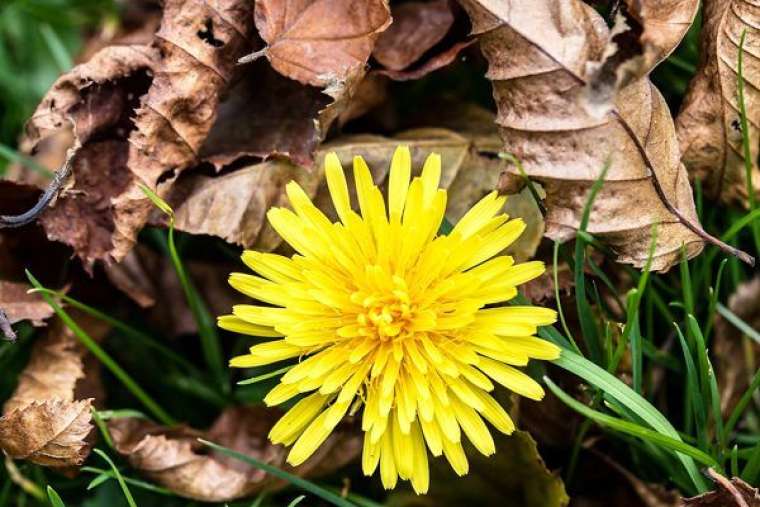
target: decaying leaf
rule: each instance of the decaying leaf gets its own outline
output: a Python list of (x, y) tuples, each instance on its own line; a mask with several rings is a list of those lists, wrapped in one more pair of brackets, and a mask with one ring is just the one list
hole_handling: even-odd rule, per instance
[(284, 464), (288, 449), (270, 444), (267, 438), (269, 430), (281, 414), (277, 410), (260, 407), (232, 407), (225, 410), (207, 432), (201, 432), (187, 427), (165, 428), (145, 420), (130, 418), (111, 420), (108, 426), (118, 452), (125, 456), (132, 466), (153, 480), (181, 496), (202, 501), (224, 502), (245, 497), (265, 489), (281, 487), (282, 483), (261, 470), (213, 451), (209, 452), (198, 442), (198, 438), (204, 438), (272, 465), (305, 476), (323, 475), (336, 470), (353, 460), (361, 451), (361, 441), (358, 435), (346, 429), (335, 432), (306, 463), (295, 469)]
[(757, 488), (753, 487), (738, 477), (728, 479), (719, 475), (710, 469), (709, 472), (715, 483), (716, 489), (698, 496), (687, 498), (683, 500), (683, 507), (726, 507), (730, 506), (743, 507), (760, 507), (760, 493)]
[(61, 146), (73, 137), (82, 147), (74, 157), (72, 180), (55, 204), (41, 218), (49, 238), (69, 244), (90, 270), (95, 261), (119, 260), (127, 254), (153, 207), (138, 186), (144, 184), (155, 189), (162, 178), (169, 176), (162, 186), (170, 187), (177, 173), (197, 162), (201, 146), (213, 124), (221, 95), (232, 78), (237, 59), (250, 48), (249, 37), (253, 27), (250, 2), (230, 1), (214, 3), (165, 1), (161, 25), (150, 46), (112, 46), (101, 50), (86, 63), (76, 67), (54, 84), (30, 121), (22, 145), (24, 151), (40, 158), (47, 151), (61, 152)]
[[(270, 250), (279, 247), (280, 237), (266, 224), (265, 215), (269, 207), (287, 205), (284, 187), (291, 180), (297, 181), (327, 215), (335, 217), (320, 164), (310, 172), (280, 159), (263, 162), (219, 177), (195, 175), (180, 179), (167, 199), (175, 210), (175, 228), (189, 233), (214, 235), (247, 248)], [(392, 153), (399, 144), (408, 144), (412, 151), (413, 166), (419, 170), (426, 156), (432, 152), (441, 153), (443, 164), (441, 185), (450, 191), (447, 218), (454, 224), (472, 204), (494, 189), (508, 163), (493, 156), (501, 144), (493, 131), (490, 136), (461, 134), (445, 129), (417, 129), (399, 134), (392, 138), (373, 135), (346, 136), (322, 146), (315, 157), (320, 161), (326, 152), (335, 151), (345, 167), (350, 167), (354, 154), (363, 156), (372, 170), (375, 181), (385, 181)], [(530, 258), (543, 234), (543, 225), (539, 211), (528, 191), (510, 198), (505, 208), (510, 215), (523, 217), (529, 225), (528, 231), (510, 249), (520, 259)]]
[[(94, 399), (101, 396), (97, 366), (69, 329), (60, 320), (50, 327), (47, 337), (35, 344), (30, 361), (20, 377), (18, 386), (12, 397), (5, 403), (0, 421), (0, 448), (13, 459), (25, 459), (40, 465), (54, 467), (67, 467), (81, 465), (89, 454), (92, 446), (91, 433), (94, 428), (91, 422), (91, 413)], [(101, 323), (78, 313), (76, 321), (95, 339), (101, 339), (109, 329)]]
[(442, 466), (438, 459), (431, 464), (431, 489), (425, 496), (419, 496), (409, 493), (394, 493), (386, 504), (392, 507), (456, 507), (464, 505), (488, 505), (508, 507), (559, 507), (567, 505), (569, 501), (563, 482), (558, 476), (547, 469), (530, 434), (523, 431), (516, 431), (510, 436), (500, 436), (495, 440), (498, 451), (494, 456), (486, 457), (476, 452), (468, 452), (469, 472), (466, 476), (457, 478), (450, 469)]
[(699, 71), (692, 81), (677, 119), (678, 134), (685, 164), (691, 175), (703, 181), (707, 194), (726, 203), (740, 203), (746, 206), (748, 198), (744, 162), (738, 93), (738, 56), (742, 33), (746, 30), (745, 53), (743, 75), (746, 82), (745, 92), (748, 120), (748, 134), (752, 165), (752, 179), (755, 192), (760, 191), (760, 174), (756, 162), (760, 149), (760, 67), (755, 56), (760, 46), (760, 37), (756, 29), (760, 19), (760, 6), (748, 0), (705, 0), (704, 8)]
[[(304, 85), (282, 76), (273, 70), (266, 60), (260, 60), (244, 67), (242, 76), (220, 103), (216, 120), (200, 152), (201, 157), (219, 169), (242, 157), (255, 157), (266, 158), (279, 155), (304, 166), (311, 166), (314, 152), (324, 136), (338, 111), (328, 108), (332, 98), (313, 86)], [(346, 99), (339, 95), (350, 90), (342, 89), (336, 96), (343, 104)]]
[(0, 306), (5, 312), (10, 323), (15, 323), (24, 320), (28, 320), (35, 326), (40, 326), (44, 325), (44, 321), (53, 315), (53, 311), (49, 305), (43, 300), (39, 294), (29, 294), (28, 291), (31, 287), (27, 284), (18, 282), (13, 282), (0, 280)]
[(589, 230), (614, 249), (620, 261), (642, 267), (647, 260), (652, 226), (659, 223), (653, 266), (654, 270), (668, 270), (679, 257), (683, 245), (689, 258), (696, 255), (703, 249), (703, 242), (694, 230), (700, 231), (686, 171), (681, 164), (672, 120), (662, 96), (647, 79), (637, 80), (621, 90), (616, 99), (617, 108), (602, 117), (595, 117), (582, 105), (589, 63), (601, 61), (608, 38), (608, 30), (603, 20), (593, 8), (577, 0), (546, 0), (527, 2), (501, 2), (490, 0), (462, 0), (463, 5), (471, 17), (474, 33), (479, 35), (481, 48), (490, 65), (487, 77), (492, 80), (494, 96), (499, 110), (497, 120), (506, 149), (520, 159), (529, 175), (542, 183), (547, 193), (547, 237), (563, 240), (571, 238), (579, 226), (582, 211), (592, 185), (609, 161), (605, 184), (594, 202)]
[(588, 98), (590, 102), (603, 106), (605, 102), (611, 106), (617, 92), (629, 84), (646, 76), (675, 50), (691, 26), (700, 6), (699, 0), (625, 0), (617, 12), (616, 24), (611, 33), (605, 51), (605, 59), (590, 77)]
[(377, 38), (391, 23), (390, 11), (386, 0), (255, 0), (255, 23), (260, 35), (268, 45), (263, 51), (276, 70), (281, 74), (297, 81), (317, 87), (328, 87), (340, 82), (344, 82), (363, 70), (371, 53)]
[(454, 23), (454, 15), (448, 0), (434, 0), (408, 2), (394, 5), (392, 9), (393, 22), (387, 30), (380, 35), (371, 56), (387, 69), (395, 71), (401, 71), (418, 61), (424, 54), (443, 39)]
[[(149, 85), (154, 55), (149, 48), (142, 46), (112, 46), (99, 51), (86, 63), (76, 67), (55, 82), (29, 121), (21, 145), (22, 151), (32, 154), (36, 160), (54, 170), (63, 162), (67, 147), (78, 144), (82, 146), (72, 159), (72, 176), (57, 201), (40, 218), (49, 238), (70, 245), (87, 266), (91, 266), (95, 259), (107, 257), (112, 247), (111, 240), (116, 212), (111, 201), (125, 189), (130, 177), (126, 167), (129, 148), (127, 142), (131, 112)], [(41, 185), (46, 184), (30, 172), (16, 174), (17, 179)]]

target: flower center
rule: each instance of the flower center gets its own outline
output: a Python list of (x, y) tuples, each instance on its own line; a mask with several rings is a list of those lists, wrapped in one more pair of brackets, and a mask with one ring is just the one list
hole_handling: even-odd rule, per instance
[(382, 341), (387, 341), (406, 336), (411, 327), (416, 311), (410, 299), (404, 280), (398, 277), (393, 277), (393, 289), (382, 292), (378, 291), (368, 294), (359, 291), (352, 293), (352, 300), (361, 305), (362, 309), (357, 315), (357, 323), (360, 327), (361, 334), (367, 336), (375, 336)]

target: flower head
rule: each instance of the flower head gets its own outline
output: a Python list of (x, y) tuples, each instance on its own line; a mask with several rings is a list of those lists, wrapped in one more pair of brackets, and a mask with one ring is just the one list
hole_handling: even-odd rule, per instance
[(333, 224), (294, 181), (286, 186), (292, 210), (274, 207), (267, 214), (272, 227), (298, 252), (292, 258), (246, 250), (242, 259), (257, 275), (232, 273), (229, 283), (239, 291), (271, 306), (234, 306), (233, 315), (220, 317), (220, 326), (237, 332), (274, 339), (252, 346), (249, 354), (232, 359), (233, 367), (253, 367), (299, 358), (263, 400), (273, 406), (301, 397), (268, 434), (273, 442), (292, 446), (287, 462), (298, 466), (322, 444), (346, 414), (360, 411), (364, 438), (362, 465), (367, 476), (379, 467), (383, 486), (393, 489), (398, 477), (410, 481), (418, 493), (428, 491), (428, 454), (445, 457), (459, 475), (467, 473), (468, 463), (461, 443), (465, 435), (485, 456), (495, 452), (494, 442), (484, 420), (507, 435), (515, 429), (511, 418), (489, 393), (496, 383), (532, 400), (544, 397), (541, 386), (518, 369), (532, 359), (555, 359), (560, 351), (555, 345), (534, 337), (538, 326), (555, 322), (554, 310), (525, 306), (501, 306), (517, 294), (516, 286), (540, 275), (545, 269), (541, 262), (516, 263), (509, 255), (499, 255), (526, 228), (523, 222), (500, 213), (506, 199), (491, 192), (463, 216), (448, 235), (438, 235), (446, 207), (447, 191), (438, 188), (441, 171), (440, 155), (428, 156), (420, 175), (411, 180), (411, 157), (408, 147), (397, 148), (391, 164), (387, 206), (362, 157), (355, 157), (353, 170), (360, 214), (353, 211), (344, 172), (335, 153), (325, 157), (326, 178), (339, 221)]

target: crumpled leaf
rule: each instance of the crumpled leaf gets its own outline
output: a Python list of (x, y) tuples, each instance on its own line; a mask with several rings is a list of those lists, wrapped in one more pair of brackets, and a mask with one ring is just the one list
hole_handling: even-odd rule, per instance
[(616, 93), (630, 83), (646, 76), (675, 50), (691, 26), (700, 6), (699, 0), (625, 0), (619, 11), (605, 51), (606, 58), (591, 77), (589, 87), (591, 93), (588, 97), (590, 101), (599, 105), (614, 101)]
[(464, 505), (488, 505), (508, 507), (557, 507), (566, 506), (569, 501), (563, 482), (558, 475), (549, 471), (538, 452), (535, 442), (527, 431), (516, 431), (510, 436), (500, 436), (495, 439), (498, 451), (495, 455), (488, 457), (476, 452), (467, 452), (470, 465), (468, 474), (462, 477), (456, 477), (452, 471), (446, 468), (437, 460), (431, 463), (431, 490), (424, 496), (418, 496), (411, 493), (393, 493), (386, 505), (393, 507), (422, 507), (426, 506), (445, 507), (456, 507)]
[(268, 45), (263, 51), (276, 70), (281, 74), (297, 81), (317, 87), (328, 87), (337, 82), (342, 82), (362, 71), (368, 60), (377, 38), (391, 23), (390, 11), (386, 0), (256, 0), (254, 13), (256, 26), (260, 35)]
[[(748, 386), (757, 367), (747, 358), (757, 357), (760, 352), (760, 345), (745, 337), (741, 331), (720, 316), (717, 316), (715, 326), (715, 341), (713, 347), (713, 353), (718, 384), (721, 394), (721, 412), (728, 416)], [(760, 281), (760, 277), (756, 277), (748, 281), (740, 284), (728, 300), (728, 305), (729, 310), (756, 330), (760, 330)]]
[(521, 160), (529, 176), (541, 182), (547, 193), (546, 236), (565, 241), (575, 234), (591, 187), (609, 159), (610, 165), (605, 184), (595, 200), (588, 230), (612, 247), (620, 261), (640, 267), (647, 261), (652, 225), (659, 224), (652, 269), (666, 271), (680, 258), (681, 246), (685, 245), (688, 258), (697, 255), (703, 248), (703, 241), (671, 211), (668, 204), (680, 212), (691, 224), (698, 224), (691, 190), (685, 170), (681, 164), (672, 120), (666, 104), (656, 88), (646, 79), (635, 81), (620, 91), (616, 99), (617, 109), (601, 117), (594, 116), (583, 106), (588, 64), (601, 61), (608, 37), (608, 30), (603, 20), (593, 8), (577, 0), (545, 0), (526, 2), (498, 2), (490, 0), (462, 0), (463, 5), (471, 17), (474, 33), (479, 35), (481, 48), (490, 65), (487, 77), (491, 80), (499, 113), (496, 120), (505, 143), (504, 148)]
[(756, 194), (760, 188), (760, 174), (756, 161), (760, 152), (760, 107), (756, 107), (760, 99), (760, 70), (756, 58), (752, 56), (760, 45), (756, 27), (760, 19), (760, 6), (748, 0), (705, 0), (704, 8), (699, 70), (691, 82), (676, 122), (684, 163), (692, 176), (702, 180), (706, 194), (727, 203), (738, 203), (746, 206), (748, 201), (738, 97), (738, 51), (742, 32), (746, 30), (744, 67), (745, 97), (747, 108), (753, 184)]
[(451, 64), (465, 48), (473, 44), (475, 40), (457, 40), (443, 48), (439, 47), (456, 22), (451, 3), (447, 0), (434, 0), (430, 1), (418, 1), (395, 4), (392, 8), (393, 21), (390, 27), (379, 36), (372, 56), (384, 67), (374, 72), (398, 81), (419, 79), (434, 71)]
[(283, 486), (282, 482), (249, 465), (207, 449), (197, 441), (198, 437), (206, 439), (302, 476), (315, 476), (333, 472), (351, 461), (360, 453), (362, 444), (358, 434), (345, 429), (336, 431), (306, 463), (295, 469), (285, 464), (287, 449), (270, 443), (267, 438), (268, 432), (281, 414), (277, 410), (260, 407), (232, 407), (225, 410), (207, 432), (201, 432), (185, 426), (164, 428), (146, 420), (131, 418), (109, 420), (108, 426), (118, 452), (125, 456), (131, 465), (146, 476), (183, 497), (210, 502), (226, 502), (252, 495), (257, 492)]
[(738, 506), (742, 505), (739, 499), (743, 500), (748, 507), (760, 507), (760, 494), (757, 489), (748, 484), (738, 477), (734, 477), (729, 480), (718, 475), (719, 479), (715, 481), (716, 489), (712, 491), (690, 498), (683, 499), (682, 507), (717, 507)]
[(237, 59), (249, 49), (249, 37), (253, 28), (250, 3), (238, 0), (209, 3), (171, 0), (164, 3), (162, 23), (150, 46), (111, 46), (100, 51), (90, 60), (61, 77), (52, 87), (30, 121), (22, 145), (23, 151), (39, 157), (50, 150), (61, 154), (61, 146), (75, 138), (82, 146), (73, 161), (73, 176), (56, 203), (46, 211), (41, 220), (50, 238), (71, 245), (90, 271), (95, 261), (118, 261), (128, 253), (153, 207), (139, 187), (141, 183), (161, 192), (173, 183), (175, 175), (197, 162), (201, 146), (214, 122), (220, 97), (235, 73)]
[(389, 28), (381, 34), (377, 40), (372, 56), (387, 69), (395, 71), (402, 71), (417, 61), (429, 50), (443, 39), (454, 23), (454, 15), (448, 0), (433, 0), (431, 1), (416, 1), (397, 4), (392, 7), (392, 15), (393, 21)]
[(10, 323), (14, 323), (24, 320), (28, 320), (35, 326), (40, 326), (44, 325), (44, 321), (51, 317), (54, 313), (51, 307), (43, 300), (39, 294), (29, 294), (28, 291), (31, 287), (27, 283), (13, 282), (4, 280), (0, 280), (0, 307), (5, 311)]
[[(112, 46), (99, 51), (86, 63), (76, 67), (55, 82), (29, 121), (20, 145), (23, 152), (33, 154), (35, 159), (50, 169), (57, 170), (62, 163), (67, 149), (77, 143), (83, 145), (74, 156), (72, 164), (73, 172), (66, 186), (55, 203), (45, 211), (40, 220), (49, 238), (70, 245), (89, 268), (96, 259), (106, 258), (112, 248), (111, 236), (113, 232), (116, 211), (111, 201), (123, 192), (128, 184), (130, 177), (126, 167), (129, 149), (126, 136), (131, 122), (130, 117), (139, 97), (149, 86), (154, 53), (146, 46)], [(30, 171), (18, 172), (14, 175), (17, 180), (30, 182), (42, 186), (47, 183)]]
[[(265, 214), (271, 206), (287, 206), (284, 187), (291, 180), (296, 180), (313, 199), (318, 207), (335, 218), (320, 163), (310, 172), (287, 161), (276, 159), (257, 164), (220, 176), (191, 175), (180, 179), (167, 199), (175, 211), (175, 228), (189, 233), (214, 235), (247, 248), (273, 250), (280, 245), (281, 239), (266, 223)], [(375, 181), (381, 182), (386, 180), (390, 157), (399, 143), (411, 146), (413, 167), (421, 169), (424, 158), (431, 152), (441, 153), (443, 162), (441, 185), (450, 191), (447, 217), (453, 224), (478, 200), (496, 187), (500, 175), (507, 167), (508, 163), (494, 156), (501, 143), (491, 127), (490, 135), (460, 134), (449, 130), (429, 128), (407, 131), (390, 138), (374, 135), (345, 136), (322, 146), (315, 157), (320, 161), (327, 152), (335, 151), (345, 167), (350, 167), (354, 154), (363, 156), (372, 170)], [(505, 209), (509, 214), (525, 217), (529, 229), (509, 249), (518, 259), (526, 259), (534, 253), (544, 231), (539, 209), (526, 191), (509, 199)]]
[(331, 97), (313, 86), (304, 85), (282, 76), (273, 70), (267, 61), (261, 60), (243, 67), (243, 75), (222, 100), (217, 111), (217, 118), (200, 151), (200, 156), (219, 169), (243, 157), (255, 157), (266, 158), (279, 155), (307, 167), (312, 164), (314, 152), (340, 110), (351, 99), (340, 94), (352, 94), (354, 88), (335, 90), (334, 98), (340, 102), (331, 106)]
[[(0, 448), (13, 459), (25, 459), (40, 465), (59, 468), (81, 465), (89, 454), (92, 446), (91, 432), (95, 429), (90, 420), (94, 399), (102, 397), (102, 392), (97, 365), (68, 328), (61, 321), (56, 321), (55, 325), (51, 326), (46, 337), (35, 344), (29, 363), (19, 378), (18, 386), (12, 397), (5, 403), (0, 421)], [(101, 339), (109, 329), (99, 321), (78, 314), (76, 320), (94, 339)]]

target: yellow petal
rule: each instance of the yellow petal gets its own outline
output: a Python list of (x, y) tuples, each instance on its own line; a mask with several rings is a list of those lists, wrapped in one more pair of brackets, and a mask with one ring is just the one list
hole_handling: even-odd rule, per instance
[(462, 446), (460, 442), (454, 442), (445, 438), (443, 440), (443, 452), (456, 474), (462, 476), (467, 474), (469, 470), (469, 465)]
[(300, 400), (284, 415), (279, 419), (269, 432), (269, 438), (274, 444), (283, 443), (291, 443), (301, 432), (317, 415), (321, 410), (327, 400), (327, 396), (315, 393)]
[(276, 331), (271, 327), (254, 324), (245, 321), (233, 315), (218, 316), (217, 323), (218, 327), (232, 332), (260, 337), (280, 337), (283, 335)]
[(382, 437), (380, 444), (381, 446), (380, 467), (382, 484), (386, 490), (393, 489), (396, 485), (398, 477), (396, 466), (394, 460), (394, 454), (392, 444), (392, 438), (389, 432), (385, 432)]
[(540, 400), (544, 397), (544, 390), (538, 383), (529, 376), (513, 367), (492, 360), (487, 358), (482, 358), (481, 362), (476, 366), (482, 371), (497, 382), (516, 393), (531, 399)]
[(325, 175), (332, 200), (336, 211), (339, 217), (344, 224), (350, 223), (348, 217), (351, 210), (350, 200), (345, 175), (339, 159), (335, 152), (329, 152), (325, 158)]
[(414, 424), (411, 432), (412, 448), (411, 453), (414, 458), (414, 462), (413, 471), (411, 477), (411, 483), (413, 488), (417, 494), (425, 494), (428, 490), (430, 481), (427, 454), (424, 441), (418, 424)]
[(308, 459), (327, 438), (335, 427), (328, 426), (325, 422), (329, 416), (329, 409), (324, 411), (312, 421), (293, 446), (287, 458), (287, 462), (293, 466), (298, 466)]
[(411, 173), (411, 154), (408, 146), (399, 146), (395, 151), (391, 163), (389, 181), (388, 195), (389, 217), (400, 220), (408, 192)]

